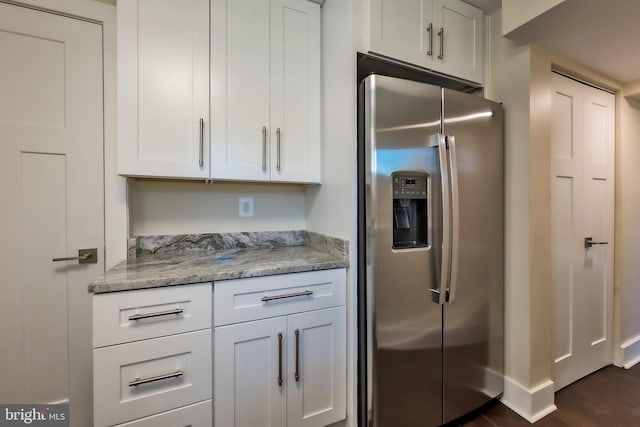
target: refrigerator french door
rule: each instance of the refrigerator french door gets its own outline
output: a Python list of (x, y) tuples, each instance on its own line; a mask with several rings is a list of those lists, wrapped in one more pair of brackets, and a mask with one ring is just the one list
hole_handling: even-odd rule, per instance
[(372, 74), (364, 80), (359, 102), (362, 113), (360, 136), (360, 214), (361, 249), (365, 284), (360, 286), (360, 314), (365, 331), (359, 335), (367, 356), (360, 361), (366, 365), (360, 388), (367, 391), (366, 425), (377, 427), (437, 426), (452, 421), (481, 406), (502, 393), (503, 357), (503, 143), (503, 106), (478, 97), (422, 83)]

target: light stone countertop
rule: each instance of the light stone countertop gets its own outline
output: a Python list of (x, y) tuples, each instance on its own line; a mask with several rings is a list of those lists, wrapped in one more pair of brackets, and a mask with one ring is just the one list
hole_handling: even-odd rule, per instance
[(348, 241), (305, 231), (291, 232), (237, 233), (198, 235), (160, 236), (141, 237), (136, 239), (135, 246), (130, 252), (130, 259), (121, 262), (93, 281), (89, 286), (89, 292), (96, 293), (112, 292), (251, 277), (348, 267)]

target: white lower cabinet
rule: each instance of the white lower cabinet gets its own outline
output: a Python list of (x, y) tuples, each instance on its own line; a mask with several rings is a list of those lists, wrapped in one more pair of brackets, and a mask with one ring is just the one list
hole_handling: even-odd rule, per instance
[(147, 417), (134, 421), (123, 424), (119, 424), (118, 427), (181, 427), (185, 426), (192, 427), (212, 427), (212, 399), (206, 401)]
[(215, 426), (286, 426), (286, 389), (284, 381), (279, 385), (278, 378), (287, 370), (284, 350), (281, 346), (278, 335), (286, 333), (286, 317), (275, 318), (215, 328), (214, 366)]
[[(288, 304), (291, 308), (291, 314), (215, 327), (214, 350), (214, 417), (216, 426), (252, 427), (257, 426), (288, 427), (319, 427), (328, 425), (346, 418), (346, 310), (343, 299), (338, 298), (339, 306), (314, 310), (314, 300), (323, 305), (322, 295), (300, 291), (294, 282), (295, 274), (270, 277), (273, 287), (263, 291), (267, 301), (262, 300), (262, 305), (277, 305), (280, 315)], [(336, 279), (335, 272), (340, 272), (338, 286), (344, 296), (346, 275), (344, 270), (313, 272), (319, 278), (313, 283)], [(223, 287), (252, 286), (246, 278), (239, 281), (216, 282), (214, 292)], [(298, 312), (301, 306), (306, 306), (308, 311)], [(265, 278), (259, 278), (256, 283), (264, 283)], [(270, 311), (265, 310), (260, 315), (267, 316)], [(281, 298), (272, 299), (275, 292)], [(290, 287), (283, 287), (282, 283), (288, 283)], [(308, 279), (308, 272), (301, 277)], [(301, 304), (301, 300), (306, 300), (307, 304)]]
[(94, 362), (96, 369), (94, 373), (94, 400), (101, 403), (95, 409), (94, 418), (97, 425), (112, 425), (211, 398), (211, 329), (202, 331), (185, 333), (171, 336), (106, 347), (94, 350)]
[(211, 322), (212, 296), (211, 283), (100, 294), (94, 296), (93, 328), (94, 332), (93, 368), (94, 402), (94, 427), (104, 427), (122, 424), (139, 427), (156, 426), (212, 426), (212, 335)]
[(325, 426), (344, 418), (346, 411), (346, 308), (342, 306), (333, 308), (287, 316), (287, 326), (289, 341), (287, 359), (290, 363), (287, 375), (287, 427), (302, 427)]

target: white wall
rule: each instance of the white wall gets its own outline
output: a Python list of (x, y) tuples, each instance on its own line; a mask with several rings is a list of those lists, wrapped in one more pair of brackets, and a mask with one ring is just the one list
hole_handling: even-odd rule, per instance
[[(143, 181), (130, 181), (129, 186), (130, 195), (131, 235), (143, 235), (222, 232), (291, 230), (306, 229), (304, 187), (293, 185), (271, 185), (247, 183), (243, 184), (219, 183)], [(249, 218), (239, 218), (239, 196), (254, 197), (254, 216)]]
[(530, 219), (529, 210), (529, 102), (530, 52), (528, 46), (518, 46), (507, 39), (501, 37), (500, 26), (500, 11), (493, 16), (491, 27), (493, 31), (491, 59), (491, 78), (492, 86), (485, 89), (487, 98), (504, 103), (505, 115), (505, 330), (506, 349), (505, 368), (506, 374), (524, 385), (529, 385), (529, 302), (529, 234), (528, 227)]
[(616, 262), (615, 274), (616, 324), (616, 338), (615, 361), (618, 366), (629, 367), (640, 361), (640, 311), (637, 306), (640, 301), (640, 264), (638, 260), (638, 242), (640, 242), (640, 167), (640, 103), (622, 98), (617, 106), (620, 110), (620, 126), (623, 134), (618, 145), (616, 161), (616, 244), (615, 248)]
[[(550, 383), (552, 362), (550, 349), (551, 323), (549, 268), (549, 244), (550, 222), (549, 211), (550, 105), (549, 96), (551, 91), (550, 70), (557, 69), (616, 92), (616, 187), (614, 307), (614, 344), (616, 365), (628, 367), (640, 361), (640, 312), (637, 307), (640, 296), (640, 265), (637, 260), (640, 231), (640, 142), (640, 103), (622, 98), (622, 84), (568, 59), (535, 46), (521, 46), (501, 37), (499, 12), (493, 16), (492, 49), (492, 85), (486, 89), (488, 96), (505, 103), (506, 175), (506, 365), (507, 383), (520, 387), (518, 393), (512, 393), (513, 387), (505, 389), (505, 399), (514, 398), (531, 405), (525, 409), (531, 419), (543, 412), (545, 399), (553, 399), (552, 392), (543, 396)], [(639, 91), (635, 82), (624, 89), (632, 95)]]
[(550, 62), (536, 47), (519, 45), (501, 36), (501, 12), (492, 15), (490, 85), (486, 91), (487, 97), (504, 103), (505, 113), (505, 386), (503, 402), (532, 423), (555, 409), (553, 392), (551, 350), (550, 245), (550, 150), (549, 146), (551, 94), (550, 87)]
[(566, 0), (502, 0), (502, 16), (501, 31), (502, 35), (506, 35), (554, 7)]
[(356, 129), (356, 55), (353, 36), (361, 29), (356, 21), (361, 17), (354, 11), (357, 1), (327, 0), (322, 9), (322, 186), (308, 187), (306, 191), (307, 229), (348, 239), (350, 264), (347, 287), (348, 327), (348, 386), (347, 421), (338, 425), (356, 426), (356, 388), (357, 339), (356, 320), (357, 309), (356, 300), (356, 163), (357, 144)]

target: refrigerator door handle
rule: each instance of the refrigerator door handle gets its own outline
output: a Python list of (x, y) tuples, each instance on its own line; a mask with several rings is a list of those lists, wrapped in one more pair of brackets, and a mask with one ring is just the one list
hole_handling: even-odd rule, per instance
[[(437, 146), (438, 150), (438, 160), (440, 168), (441, 193), (442, 197), (442, 248), (440, 276), (438, 289), (432, 289), (432, 297), (434, 302), (438, 304), (444, 304), (445, 300), (445, 294), (450, 278), (451, 229), (450, 218), (451, 220), (449, 181), (449, 166), (447, 160), (447, 145), (445, 135), (441, 134), (437, 134), (432, 137), (431, 146)], [(437, 141), (432, 140), (437, 138)]]
[(449, 167), (451, 194), (451, 263), (449, 279), (449, 286), (446, 297), (446, 302), (450, 303), (454, 302), (456, 292), (459, 252), (459, 201), (458, 178), (455, 137), (447, 134), (446, 139), (449, 157)]

